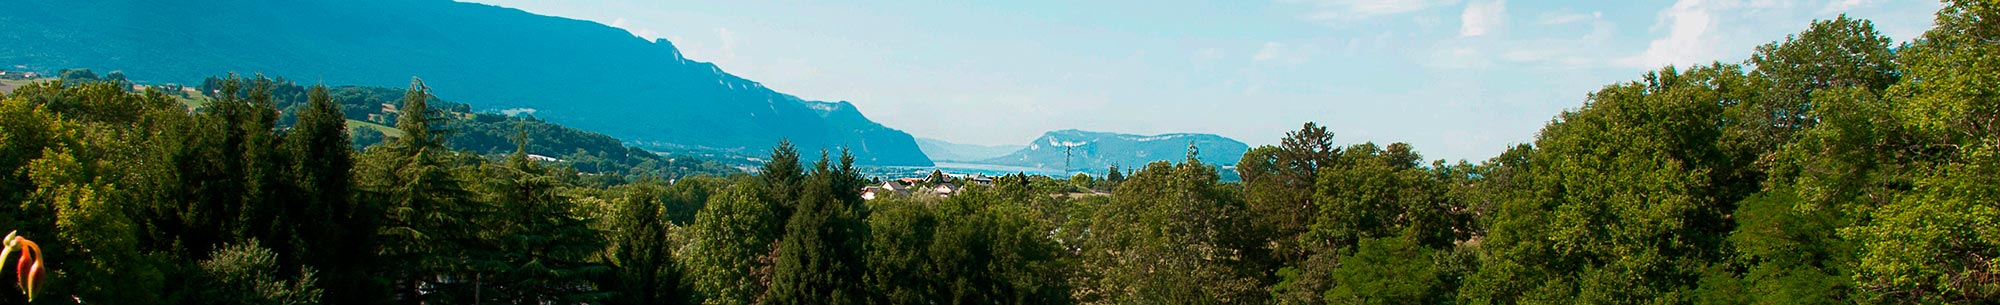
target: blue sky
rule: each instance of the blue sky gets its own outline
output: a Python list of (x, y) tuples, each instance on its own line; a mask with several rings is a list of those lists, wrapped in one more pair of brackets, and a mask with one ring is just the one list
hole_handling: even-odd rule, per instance
[(1078, 1), (802, 1), (475, 0), (541, 14), (596, 21), (625, 29), (640, 37), (669, 39), (691, 59), (715, 62), (725, 70), (809, 100), (850, 100), (872, 119), (918, 136), (975, 144), (1024, 144), (1045, 131), (1069, 128), (1143, 134), (1190, 132), (1222, 134), (1255, 145), (1272, 144), (1307, 120), (1330, 127), (1339, 143), (1409, 142), (1430, 159), (1482, 161), (1517, 143), (1525, 143), (1558, 112), (1579, 107), (1588, 92), (1664, 66), (1743, 61), (1754, 47), (1802, 30), (1812, 20), (1847, 15), (1873, 20), (1881, 32), (1903, 42), (1929, 28), (1938, 2), (1867, 0), (1802, 1), (1780, 0), (1571, 1), (1474, 0)]

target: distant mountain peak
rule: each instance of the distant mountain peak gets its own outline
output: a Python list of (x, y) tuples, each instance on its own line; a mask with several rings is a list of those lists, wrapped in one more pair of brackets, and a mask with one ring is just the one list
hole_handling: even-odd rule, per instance
[(973, 162), (1002, 156), (1024, 148), (1024, 145), (984, 145), (955, 143), (943, 140), (927, 138), (917, 138), (916, 140), (920, 148), (935, 161), (942, 162)]
[(980, 161), (979, 163), (1087, 172), (1100, 171), (1111, 166), (1134, 168), (1156, 161), (1180, 162), (1186, 155), (1188, 144), (1194, 144), (1198, 150), (1198, 156), (1203, 163), (1225, 166), (1232, 166), (1249, 147), (1245, 144), (1236, 140), (1216, 135), (1195, 133), (1173, 133), (1154, 135), (1142, 135), (1066, 129), (1047, 132), (1016, 152)]

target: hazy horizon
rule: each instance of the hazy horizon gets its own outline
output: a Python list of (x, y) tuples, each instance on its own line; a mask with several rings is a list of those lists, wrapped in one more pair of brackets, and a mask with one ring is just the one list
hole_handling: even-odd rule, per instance
[[(1186, 1), (1162, 3), (1050, 3), (1044, 2), (960, 4), (883, 1), (856, 3), (705, 2), (476, 0), (540, 14), (595, 21), (629, 30), (636, 36), (669, 39), (691, 59), (714, 62), (726, 70), (805, 99), (851, 101), (872, 119), (917, 136), (967, 144), (1022, 144), (1049, 130), (1074, 129), (1140, 134), (1214, 133), (1257, 145), (1272, 144), (1307, 120), (1331, 127), (1340, 143), (1409, 141), (1429, 159), (1484, 160), (1514, 143), (1525, 143), (1556, 114), (1582, 106), (1586, 94), (1608, 83), (1636, 80), (1642, 73), (1671, 64), (1682, 66), (1713, 61), (1740, 62), (1755, 46), (1782, 39), (1812, 21), (1842, 14), (1873, 20), (1884, 34), (1903, 42), (1929, 28), (1937, 2), (1833, 1), (1706, 1), (1648, 2), (1309, 0), (1239, 3)], [(964, 128), (966, 122), (980, 122), (984, 128)]]

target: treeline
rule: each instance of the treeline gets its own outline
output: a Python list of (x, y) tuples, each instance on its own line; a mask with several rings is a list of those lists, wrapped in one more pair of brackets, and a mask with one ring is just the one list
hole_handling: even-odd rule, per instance
[[(443, 100), (433, 96), (428, 104), (454, 119), (443, 121), (447, 130), (446, 147), (491, 156), (505, 155), (517, 149), (513, 137), (522, 132), (532, 139), (526, 146), (526, 153), (560, 159), (575, 169), (587, 173), (618, 173), (604, 178), (654, 176), (669, 179), (701, 175), (724, 176), (738, 171), (724, 164), (686, 155), (664, 156), (624, 144), (616, 138), (543, 121), (528, 114), (516, 116), (498, 113), (476, 112), (467, 104)], [(402, 115), (396, 102), (405, 94), (403, 89), (360, 86), (333, 86), (327, 88), (328, 94), (347, 119), (374, 124), (394, 125)], [(296, 122), (298, 114), (307, 107), (307, 88), (280, 77), (266, 83), (274, 107), (279, 109), (278, 127), (287, 129)], [(359, 149), (381, 143), (392, 135), (371, 126), (350, 126), (352, 143)], [(208, 78), (199, 87), (200, 94), (214, 94), (221, 91), (229, 78)], [(246, 98), (250, 92), (238, 90), (239, 98)], [(187, 94), (167, 89), (170, 94)]]
[[(350, 148), (339, 109), (323, 88), (309, 88), (295, 125), (280, 129), (263, 81), (225, 81), (206, 108), (190, 113), (159, 92), (131, 93), (108, 83), (47, 83), (20, 88), (0, 103), (1, 194), (21, 207), (0, 210), (0, 225), (41, 242), (54, 272), (38, 302), (229, 304), (246, 303), (415, 304), (838, 304), (1049, 303), (1118, 304), (1771, 304), (1775, 303), (1974, 304), (2000, 301), (2000, 90), (2000, 3), (1950, 0), (1933, 29), (1911, 43), (1895, 47), (1867, 21), (1843, 18), (1815, 22), (1800, 34), (1758, 48), (1746, 63), (1667, 68), (1590, 93), (1585, 106), (1556, 116), (1534, 139), (1479, 164), (1428, 162), (1410, 144), (1336, 144), (1334, 134), (1309, 122), (1274, 145), (1250, 150), (1237, 165), (1242, 183), (1223, 183), (1193, 148), (1181, 163), (1160, 162), (1105, 180), (1007, 176), (947, 197), (889, 194), (864, 202), (851, 157), (822, 151), (814, 162), (782, 143), (755, 176), (596, 179), (568, 164), (530, 161), (526, 152), (536, 140), (516, 130), (513, 153), (497, 157), (450, 150), (445, 136), (459, 117), (436, 107), (420, 82), (405, 91), (395, 135), (358, 153)], [(1072, 192), (1108, 186), (1109, 196)]]

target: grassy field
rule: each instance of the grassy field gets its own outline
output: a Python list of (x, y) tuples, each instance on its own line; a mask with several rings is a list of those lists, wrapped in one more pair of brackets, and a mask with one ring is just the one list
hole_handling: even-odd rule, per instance
[(175, 100), (183, 105), (193, 108), (199, 108), (204, 107), (208, 99), (205, 95), (198, 94), (192, 98), (185, 97), (178, 95), (172, 95)]
[[(9, 93), (15, 89), (31, 83), (52, 80), (47, 78), (26, 80), (0, 80), (0, 93)], [(176, 93), (173, 98), (181, 104), (193, 108), (200, 108), (206, 104), (207, 98), (205, 95), (197, 94), (192, 98), (180, 96)], [(169, 92), (170, 94), (179, 92)]]
[(34, 82), (30, 80), (0, 80), (0, 93), (6, 93), (10, 92), (14, 89), (32, 82)]
[(376, 130), (388, 136), (394, 137), (398, 137), (403, 135), (402, 131), (389, 126), (361, 120), (347, 119), (347, 125), (349, 129), (367, 128)]

